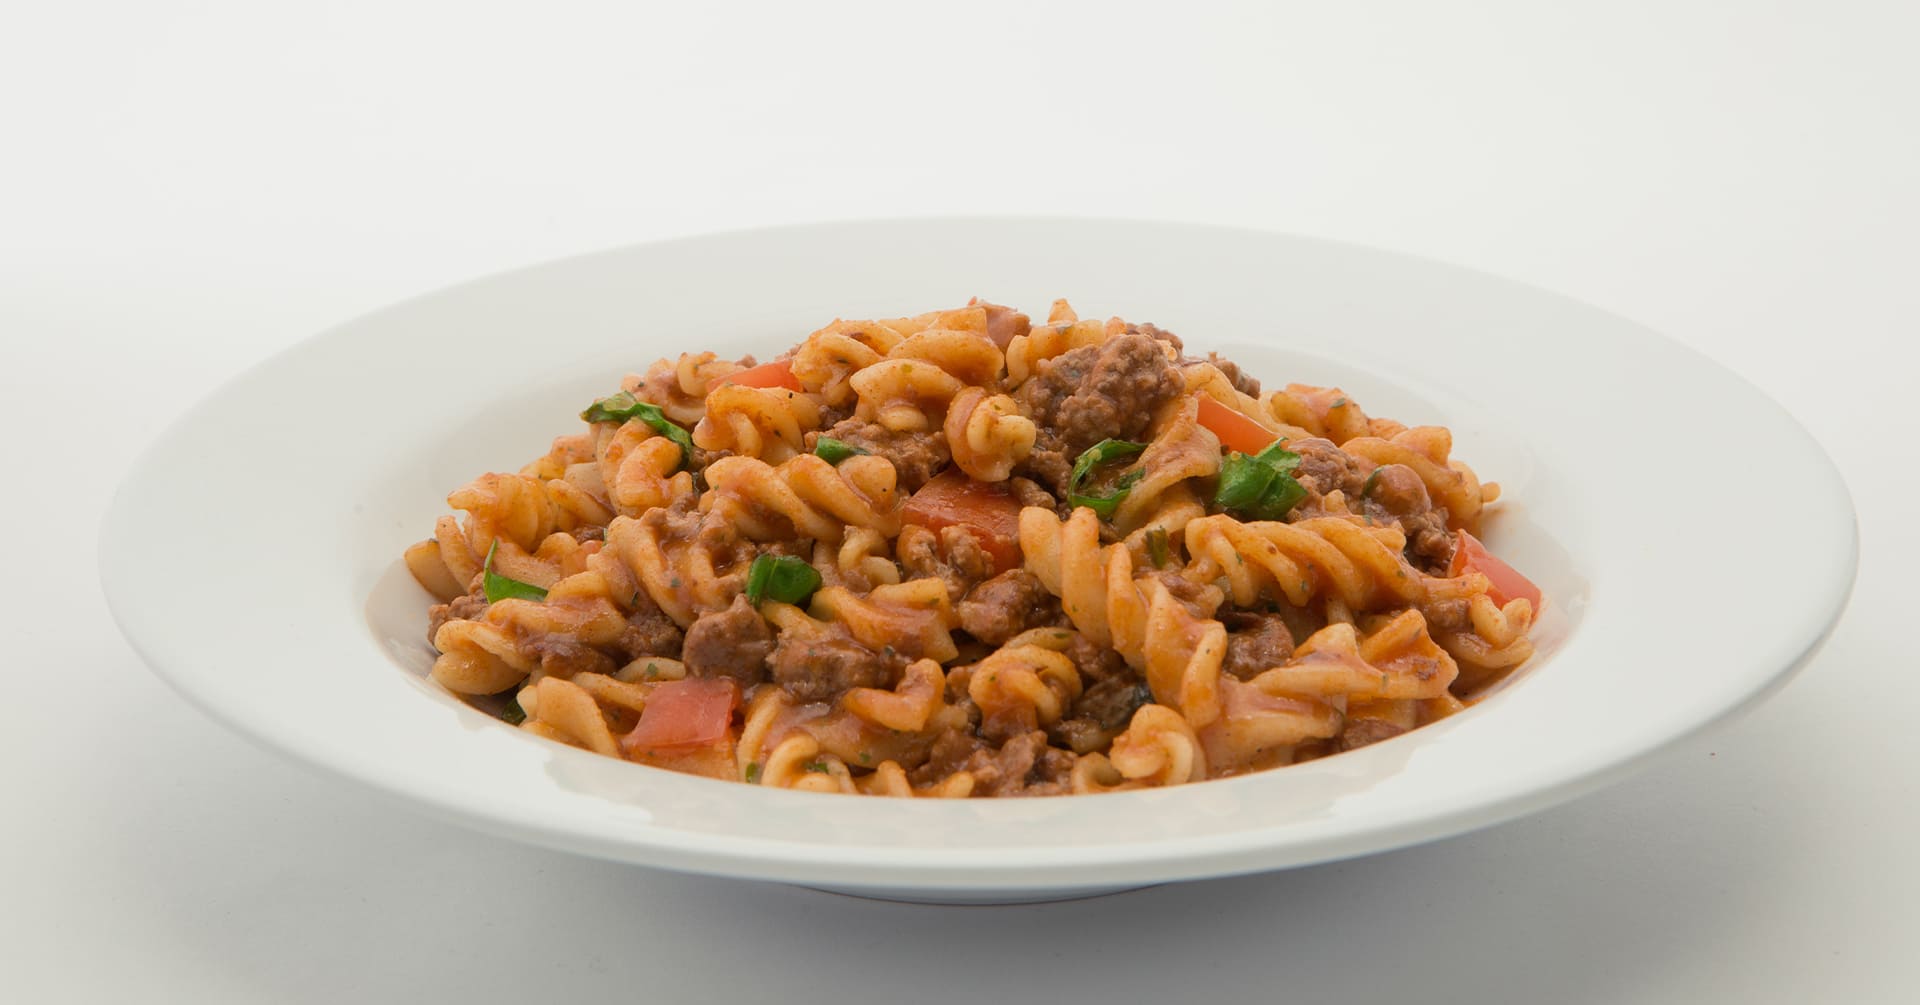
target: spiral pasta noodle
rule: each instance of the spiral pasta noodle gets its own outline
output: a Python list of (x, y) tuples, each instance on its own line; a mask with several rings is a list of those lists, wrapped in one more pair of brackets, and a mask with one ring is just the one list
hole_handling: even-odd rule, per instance
[(727, 457), (713, 462), (706, 470), (710, 498), (747, 537), (756, 540), (776, 540), (796, 535), (816, 541), (838, 540), (847, 526), (858, 527), (889, 536), (899, 533), (901, 500), (897, 497), (894, 468), (877, 457), (854, 457), (837, 466), (805, 453), (774, 466), (750, 457)]
[(749, 387), (737, 384), (723, 384), (707, 394), (704, 414), (692, 431), (692, 441), (703, 449), (778, 463), (802, 451), (805, 433), (818, 428), (822, 407), (805, 394), (782, 388)]
[(1342, 447), (1356, 437), (1378, 435), (1373, 423), (1355, 401), (1338, 387), (1316, 387), (1295, 383), (1264, 395), (1260, 403), (1268, 414), (1293, 436), (1323, 437)]
[(1032, 420), (1020, 414), (1013, 399), (1005, 394), (992, 394), (982, 387), (966, 387), (951, 400), (944, 424), (954, 463), (973, 480), (984, 482), (1006, 481), (1015, 466), (1027, 458), (1035, 442), (1036, 430)]
[(965, 388), (993, 386), (1003, 366), (1003, 354), (993, 343), (970, 332), (934, 328), (911, 335), (893, 347), (885, 358), (855, 372), (848, 381), (859, 400), (859, 414), (895, 431), (914, 431), (936, 427), (935, 416), (943, 416), (947, 407)]
[(1223, 515), (1192, 520), (1183, 527), (1188, 551), (1204, 564), (1198, 574), (1205, 581), (1217, 578), (1226, 583), (1235, 605), (1252, 607), (1262, 596), (1283, 599), (1296, 606), (1308, 604), (1324, 591), (1351, 611), (1369, 610), (1380, 604), (1417, 604), (1426, 598), (1425, 580), (1401, 555), (1405, 537), (1392, 529), (1368, 527), (1336, 518), (1319, 518), (1290, 523), (1268, 521), (1244, 523)]
[(1389, 437), (1363, 436), (1351, 439), (1342, 444), (1342, 449), (1377, 465), (1399, 464), (1411, 468), (1419, 477), (1432, 498), (1446, 507), (1453, 526), (1470, 530), (1477, 528), (1479, 516), (1486, 500), (1481, 484), (1470, 468), (1451, 459), (1452, 434), (1442, 426), (1422, 426), (1403, 430)]
[(750, 360), (732, 361), (721, 360), (712, 352), (682, 353), (676, 360), (657, 360), (644, 375), (631, 376), (623, 382), (623, 389), (640, 399), (660, 406), (669, 419), (683, 426), (694, 426), (704, 417), (708, 392), (723, 379), (752, 365)]
[(1219, 355), (1191, 356), (1180, 338), (1153, 325), (1082, 318), (1063, 300), (1042, 321), (981, 300), (906, 317), (833, 320), (766, 364), (699, 351), (659, 360), (581, 413), (588, 422), (516, 472), (483, 474), (452, 492), (429, 536), (404, 550), (406, 568), (436, 601), (428, 617), (435, 683), (544, 740), (659, 768), (796, 792), (941, 798), (1098, 794), (1187, 784), (1312, 760), (1386, 740), (1459, 712), (1531, 659), (1543, 594), (1474, 538), (1500, 493), (1456, 457), (1448, 429), (1369, 416), (1340, 388), (1291, 383), (1270, 391)]

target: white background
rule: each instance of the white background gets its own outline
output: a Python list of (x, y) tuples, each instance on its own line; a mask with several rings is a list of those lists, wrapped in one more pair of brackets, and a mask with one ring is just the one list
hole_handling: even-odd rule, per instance
[[(0, 736), (1, 979), (20, 1000), (900, 1001), (1407, 1000), (1705, 1001), (1909, 1000), (1920, 885), (1913, 572), (1920, 199), (1920, 18), (1913, 3), (1723, 3), (1209, 5), (787, 4), (748, 8), (216, 3), (7, 5), (0, 26), (0, 513), (7, 715)], [(110, 624), (95, 579), (97, 526), (118, 475), (161, 426), (218, 383), (303, 335), (396, 298), (511, 265), (634, 240), (765, 223), (935, 212), (1025, 212), (1159, 217), (1256, 225), (1393, 247), (1511, 275), (1616, 309), (1700, 348), (1786, 404), (1834, 454), (1855, 492), (1864, 547), (1854, 603), (1825, 652), (1771, 704), (1597, 797), (1487, 832), (1349, 863), (1059, 905), (979, 909), (910, 907), (620, 867), (514, 845), (425, 820), (260, 752), (201, 718), (146, 673)], [(1757, 470), (1742, 484), (1643, 485), (1622, 469), (1619, 490), (1670, 493), (1675, 517), (1701, 524), (1751, 493), (1793, 493), (1795, 471)], [(1686, 401), (1638, 401), (1622, 387), (1619, 406), (1669, 413), (1672, 440), (1647, 449), (1705, 452)], [(1793, 526), (1754, 548), (1794, 548)], [(342, 396), (288, 407), (352, 408)]]

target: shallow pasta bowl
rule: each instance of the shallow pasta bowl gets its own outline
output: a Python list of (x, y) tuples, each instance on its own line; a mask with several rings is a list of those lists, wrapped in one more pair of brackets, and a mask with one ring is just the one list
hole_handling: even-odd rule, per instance
[[(1759, 392), (1696, 354), (1619, 317), (1525, 286), (1401, 255), (1270, 233), (1165, 223), (990, 219), (845, 223), (726, 234), (629, 247), (491, 277), (398, 305), (308, 339), (221, 388), (166, 431), (126, 478), (104, 526), (102, 579), (120, 627), (155, 671), (208, 714), (265, 745), (463, 824), (575, 852), (663, 868), (813, 885), (876, 896), (953, 901), (1045, 899), (1338, 859), (1456, 834), (1549, 806), (1617, 778), (1664, 747), (1755, 704), (1810, 658), (1843, 609), (1857, 558), (1852, 507), (1834, 466), (1799, 426)], [(567, 748), (506, 727), (429, 683), (425, 595), (397, 560), (444, 509), (446, 493), (483, 470), (516, 470), (624, 373), (687, 349), (775, 354), (832, 318), (908, 315), (980, 295), (1035, 311), (1065, 295), (1086, 315), (1152, 321), (1182, 334), (1194, 352), (1217, 348), (1268, 383), (1338, 384), (1375, 415), (1453, 428), (1456, 454), (1505, 490), (1485, 524), (1487, 543), (1540, 583), (1549, 598), (1534, 662), (1466, 713), (1364, 749), (1280, 770), (1162, 790), (1029, 800), (909, 801), (779, 791), (670, 773)], [(1791, 472), (1795, 493), (1755, 492), (1703, 519), (1681, 487), (1743, 483)], [(1752, 542), (1791, 524), (1796, 547), (1760, 550)]]

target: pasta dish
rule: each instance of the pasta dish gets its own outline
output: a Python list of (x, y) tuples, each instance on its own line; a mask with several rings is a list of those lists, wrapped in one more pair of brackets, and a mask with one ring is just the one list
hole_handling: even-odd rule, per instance
[(1340, 389), (1291, 384), (1272, 390), (1219, 354), (1190, 355), (1180, 338), (1151, 324), (1081, 318), (1062, 300), (1038, 324), (1013, 309), (976, 300), (961, 308), (887, 320), (835, 320), (771, 363), (694, 352), (659, 361), (580, 413), (586, 425), (516, 473), (486, 473), (453, 492), (430, 537), (405, 551), (408, 569), (440, 601), (429, 614), (435, 682), (524, 731), (612, 757), (736, 782), (815, 791), (941, 797), (1082, 794), (1194, 782), (1294, 764), (1382, 741), (1453, 714), (1529, 658), (1540, 591), (1474, 537), (1499, 489), (1453, 458), (1450, 431), (1369, 416)]

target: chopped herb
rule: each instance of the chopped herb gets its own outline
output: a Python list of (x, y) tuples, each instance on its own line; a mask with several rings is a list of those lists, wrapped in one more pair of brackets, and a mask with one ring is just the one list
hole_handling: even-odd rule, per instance
[(1292, 508), (1306, 497), (1307, 492), (1291, 474), (1302, 460), (1298, 454), (1286, 450), (1279, 441), (1252, 456), (1231, 451), (1222, 463), (1215, 503), (1223, 509), (1232, 510), (1252, 520), (1282, 520)]
[(1162, 527), (1153, 527), (1148, 530), (1145, 539), (1148, 555), (1151, 562), (1156, 568), (1164, 567), (1170, 559), (1170, 552), (1167, 531)]
[(490, 604), (505, 599), (544, 600), (548, 594), (547, 589), (494, 573), (492, 569), (498, 542), (497, 539), (489, 548), (483, 568), (483, 589)]
[(1379, 478), (1384, 465), (1375, 468), (1369, 475), (1363, 484), (1362, 488), (1359, 493), (1359, 498), (1364, 499), (1368, 498), (1376, 483)]
[(631, 393), (623, 391), (596, 401), (581, 413), (581, 418), (589, 422), (626, 422), (637, 418), (682, 448), (682, 464), (691, 464), (694, 446), (687, 430), (668, 419), (658, 406), (637, 400)]
[(1070, 476), (1069, 487), (1078, 486), (1096, 465), (1137, 455), (1145, 449), (1145, 445), (1140, 443), (1113, 439), (1106, 439), (1083, 451), (1076, 460)]
[(864, 765), (870, 764), (872, 760), (871, 752), (862, 750), (858, 755), (858, 762)]
[(1349, 400), (1345, 397), (1340, 397), (1332, 402), (1330, 408), (1342, 408), (1349, 404)]
[(815, 761), (807, 764), (804, 770), (810, 773), (830, 773), (830, 768), (825, 762)]
[(746, 593), (749, 603), (756, 605), (767, 599), (793, 604), (801, 603), (820, 587), (822, 580), (817, 570), (799, 557), (763, 554), (756, 557), (750, 565)]
[(510, 698), (498, 714), (498, 718), (505, 722), (517, 726), (525, 722), (527, 715), (515, 696), (515, 698)]
[(657, 663), (649, 662), (643, 675), (643, 679), (648, 680), (656, 679), (659, 675), (659, 669)]
[(744, 779), (747, 784), (757, 784), (761, 773), (761, 765), (757, 762), (750, 762), (746, 767), (744, 774)]
[(1066, 491), (1069, 503), (1074, 506), (1090, 508), (1103, 518), (1111, 517), (1132, 487), (1144, 474), (1144, 470), (1138, 469), (1125, 473), (1116, 483), (1112, 491), (1103, 496), (1079, 493), (1080, 488), (1094, 468), (1102, 464), (1138, 455), (1146, 448), (1144, 444), (1108, 438), (1096, 444), (1080, 454), (1073, 467)]
[(815, 454), (829, 463), (836, 465), (850, 456), (870, 454), (868, 450), (831, 437), (822, 436), (817, 438), (814, 450)]

